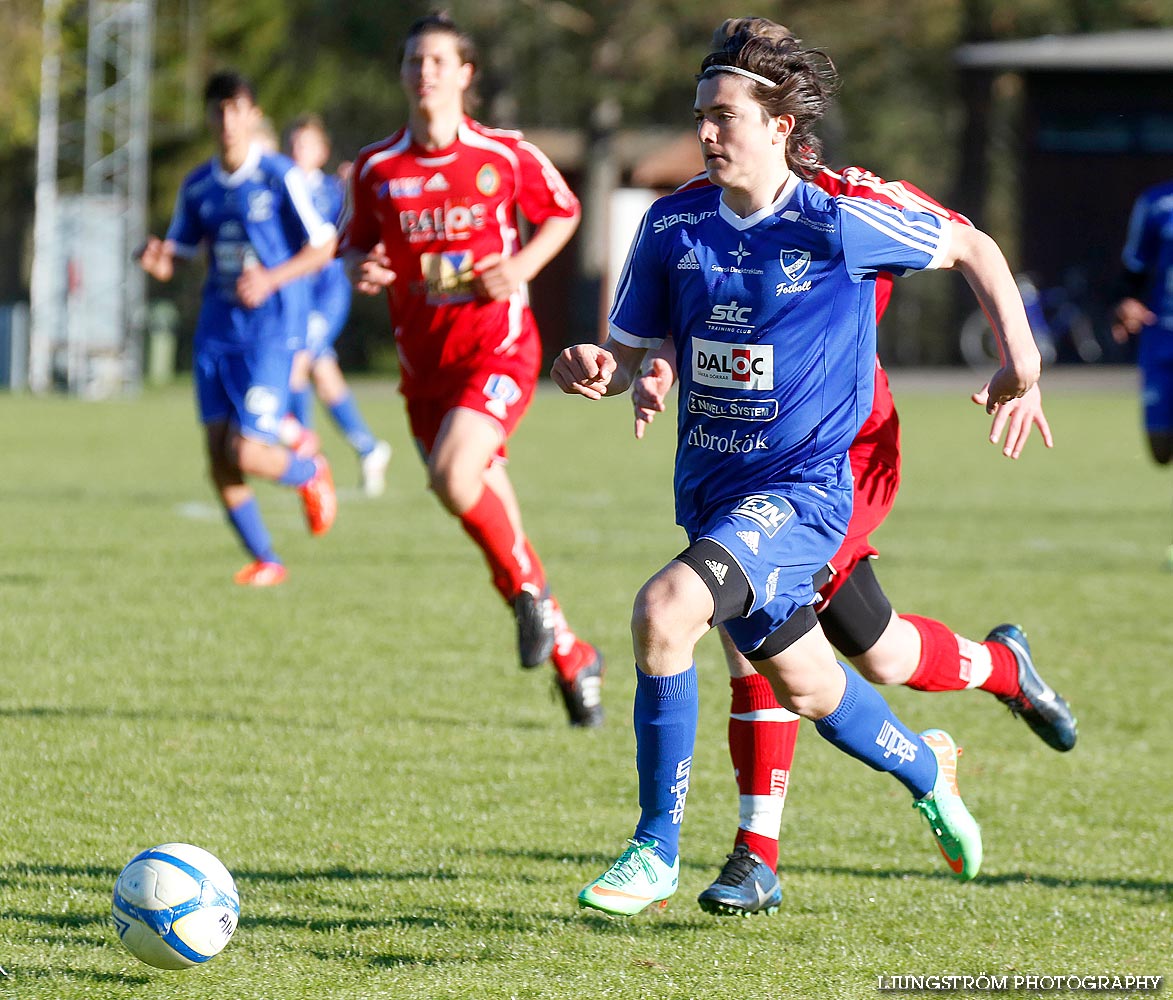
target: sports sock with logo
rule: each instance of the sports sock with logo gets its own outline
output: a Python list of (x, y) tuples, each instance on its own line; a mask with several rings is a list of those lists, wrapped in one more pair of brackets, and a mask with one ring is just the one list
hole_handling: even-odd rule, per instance
[(656, 852), (667, 865), (675, 864), (679, 850), (679, 835), (689, 783), (699, 706), (696, 668), (695, 664), (683, 673), (665, 677), (647, 675), (638, 669), (633, 719), (636, 738), (636, 758), (641, 816), (633, 838), (638, 842), (655, 841)]
[(361, 457), (373, 450), (378, 443), (362, 416), (353, 395), (348, 391), (344, 397), (329, 406), (329, 411), (334, 421), (356, 453)]
[(739, 823), (735, 844), (743, 844), (773, 870), (777, 868), (780, 825), (799, 726), (799, 717), (780, 707), (766, 678), (756, 673), (749, 676), (730, 678), (732, 693), (728, 735), (729, 750), (739, 791)]
[(1001, 643), (991, 642), (977, 643), (955, 633), (941, 622), (915, 615), (900, 615), (917, 629), (921, 640), (921, 654), (916, 670), (906, 683), (907, 687), (928, 692), (969, 689), (977, 687), (997, 695), (1014, 696), (1018, 694), (1017, 663), (1012, 652)]
[(476, 504), (460, 516), (461, 526), (481, 550), (490, 569), (494, 586), (508, 603), (528, 584), (541, 590), (545, 583), (544, 573), (526, 539), (516, 534), (505, 507), (499, 497), (486, 486)]
[(849, 755), (867, 764), (875, 770), (890, 772), (910, 790), (915, 798), (921, 798), (932, 790), (937, 774), (936, 758), (920, 737), (901, 723), (881, 695), (850, 668), (840, 663), (846, 677), (846, 688), (840, 704), (833, 712), (815, 722), (816, 729), (824, 738)]
[(304, 486), (315, 474), (317, 470), (317, 465), (313, 457), (298, 457), (295, 452), (289, 451), (289, 464), (277, 481), (281, 485), (296, 487)]
[[(594, 659), (595, 651), (590, 644), (578, 638), (570, 627), (557, 599), (551, 596), (555, 636), (554, 648), (551, 657), (551, 661), (558, 675), (564, 680), (568, 681), (573, 679), (581, 668)], [(533, 564), (541, 565), (527, 542), (527, 547)]]
[(247, 551), (257, 560), (272, 562), (280, 562), (272, 548), (270, 535), (264, 522), (255, 496), (250, 496), (247, 500), (233, 508), (225, 508), (229, 522)]

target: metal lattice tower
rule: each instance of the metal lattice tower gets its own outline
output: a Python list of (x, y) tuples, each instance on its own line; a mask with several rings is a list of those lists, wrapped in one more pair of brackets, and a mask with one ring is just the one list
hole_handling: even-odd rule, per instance
[[(37, 213), (35, 236), (30, 387), (43, 392), (62, 382), (70, 392), (97, 397), (136, 389), (141, 383), (146, 280), (130, 256), (145, 237), (148, 175), (149, 91), (154, 16), (154, 0), (89, 0), (86, 46), (83, 145), (80, 177), (69, 178), (58, 151), (71, 123), (60, 121), (62, 63), (74, 55), (61, 49), (62, 0), (44, 0), (45, 52), (42, 67), (41, 129), (38, 141)], [(80, 194), (61, 194), (61, 187), (80, 187)]]

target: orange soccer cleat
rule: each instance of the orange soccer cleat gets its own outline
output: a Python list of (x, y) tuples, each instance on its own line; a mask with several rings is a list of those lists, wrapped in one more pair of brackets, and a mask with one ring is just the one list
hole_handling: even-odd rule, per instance
[(242, 586), (265, 587), (275, 586), (283, 583), (287, 575), (286, 567), (282, 563), (274, 561), (257, 560), (242, 568), (234, 576), (234, 582)]
[(301, 496), (309, 530), (315, 536), (327, 533), (335, 520), (337, 509), (337, 500), (331, 470), (324, 456), (318, 454), (314, 459), (316, 470), (312, 478), (297, 489)]

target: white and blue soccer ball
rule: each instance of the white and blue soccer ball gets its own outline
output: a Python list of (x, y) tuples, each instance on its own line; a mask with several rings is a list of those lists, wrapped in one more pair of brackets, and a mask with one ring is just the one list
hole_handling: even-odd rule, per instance
[(214, 855), (194, 845), (170, 842), (144, 851), (132, 858), (119, 875), (113, 891), (112, 917), (121, 941), (136, 958), (159, 969), (179, 970), (206, 962), (223, 950), (235, 931), (239, 920), (239, 898), (232, 875)]

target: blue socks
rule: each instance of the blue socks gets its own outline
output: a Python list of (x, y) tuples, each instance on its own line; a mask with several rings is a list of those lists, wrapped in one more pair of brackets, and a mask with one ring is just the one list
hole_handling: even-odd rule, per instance
[(251, 497), (242, 504), (226, 511), (230, 523), (248, 552), (257, 560), (273, 562), (281, 562), (272, 549), (270, 536), (261, 516), (260, 509), (255, 497)]
[(315, 461), (312, 457), (301, 458), (291, 451), (290, 456), (290, 463), (283, 474), (277, 480), (280, 485), (296, 487), (302, 486), (312, 478), (317, 469)]
[(633, 717), (637, 748), (636, 755), (641, 815), (634, 837), (637, 842), (655, 841), (657, 854), (668, 866), (675, 863), (679, 850), (679, 835), (689, 783), (699, 706), (696, 668), (694, 663), (685, 673), (667, 677), (650, 676), (637, 669), (637, 681)]
[(288, 398), (288, 411), (302, 427), (308, 428), (312, 427), (313, 412), (312, 403), (313, 399), (311, 387), (308, 385), (298, 390), (290, 390)]
[(352, 394), (348, 393), (343, 399), (329, 407), (332, 417), (350, 444), (360, 456), (364, 456), (374, 449), (378, 442), (364, 421)]
[(840, 663), (846, 675), (847, 686), (840, 705), (829, 715), (814, 723), (819, 734), (841, 750), (876, 770), (890, 772), (909, 789), (917, 800), (932, 791), (937, 775), (937, 759), (918, 736), (900, 722), (882, 696), (853, 670)]

